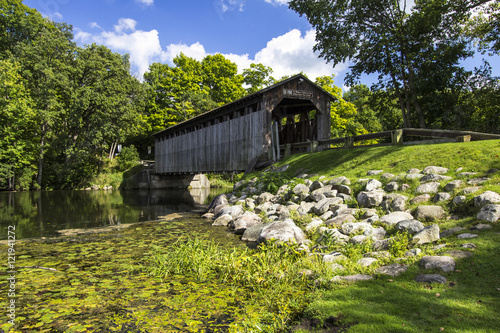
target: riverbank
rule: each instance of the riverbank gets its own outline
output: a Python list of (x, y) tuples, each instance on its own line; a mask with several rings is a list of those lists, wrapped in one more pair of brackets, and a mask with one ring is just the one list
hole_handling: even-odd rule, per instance
[(258, 177), (250, 177), (236, 185), (226, 204), (222, 199), (207, 218), (212, 218), (214, 226), (225, 226), (249, 240), (264, 244), (272, 240), (296, 244), (302, 253), (330, 266), (329, 274), (313, 269), (307, 273), (314, 284), (324, 286), (322, 294), (305, 308), (303, 319), (292, 325), (295, 332), (326, 332), (333, 329), (346, 329), (350, 332), (389, 331), (493, 331), (498, 323), (498, 280), (500, 266), (495, 258), (499, 255), (500, 181), (500, 141), (475, 142), (475, 143), (370, 149), (362, 148), (351, 151), (334, 151), (291, 157)]

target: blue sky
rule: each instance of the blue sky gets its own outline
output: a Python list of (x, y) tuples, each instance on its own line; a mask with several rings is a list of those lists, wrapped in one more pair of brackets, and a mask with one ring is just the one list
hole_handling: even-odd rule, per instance
[[(221, 53), (237, 64), (240, 71), (249, 67), (252, 62), (262, 63), (273, 68), (275, 78), (304, 71), (313, 81), (317, 76), (336, 74), (335, 83), (342, 87), (348, 64), (340, 64), (335, 67), (318, 57), (312, 49), (315, 43), (315, 33), (307, 20), (288, 8), (287, 0), (87, 0), (23, 0), (27, 6), (34, 8), (55, 21), (66, 22), (73, 25), (75, 38), (80, 46), (94, 42), (105, 45), (117, 53), (130, 53), (133, 74), (140, 78), (152, 62), (172, 63), (172, 59), (181, 52), (199, 60), (209, 54)], [(498, 76), (498, 56), (489, 61)], [(468, 60), (468, 67), (472, 67), (480, 62), (482, 55), (473, 60)], [(365, 79), (363, 83), (370, 84), (373, 80)]]

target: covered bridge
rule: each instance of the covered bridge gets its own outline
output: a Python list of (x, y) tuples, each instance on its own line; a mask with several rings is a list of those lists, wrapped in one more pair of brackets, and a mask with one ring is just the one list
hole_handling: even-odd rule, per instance
[(305, 77), (299, 74), (276, 84), (166, 129), (155, 134), (155, 158), (156, 174), (183, 174), (228, 172), (235, 171), (239, 172), (263, 162), (279, 159), (281, 145), (293, 143), (329, 139), (330, 133), (330, 104), (334, 97)]

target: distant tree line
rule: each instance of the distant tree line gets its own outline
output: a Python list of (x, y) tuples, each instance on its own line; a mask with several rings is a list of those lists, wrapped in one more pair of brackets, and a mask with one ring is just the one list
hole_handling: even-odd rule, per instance
[[(70, 25), (51, 21), (18, 0), (0, 0), (0, 189), (80, 188), (87, 185), (92, 176), (102, 171), (114, 157), (119, 145), (137, 147), (142, 158), (147, 158), (147, 147), (152, 145), (151, 134), (281, 81), (272, 77), (272, 68), (259, 64), (252, 64), (239, 75), (237, 65), (219, 54), (206, 56), (201, 62), (180, 53), (173, 61), (173, 65), (155, 63), (151, 65), (142, 82), (131, 75), (129, 58), (96, 44), (76, 46)], [(499, 53), (498, 31), (499, 1), (441, 1), (435, 0), (417, 1), (414, 11), (409, 14), (401, 6), (404, 1), (395, 0), (371, 1), (305, 1), (291, 0), (290, 7), (308, 18), (317, 31), (317, 48), (323, 57), (335, 64), (348, 60), (353, 63), (349, 78), (350, 89), (346, 92), (334, 85), (334, 76), (321, 76), (314, 81), (338, 99), (332, 105), (331, 137), (369, 133), (407, 126), (424, 126), (448, 129), (464, 129), (498, 133), (500, 129), (500, 104), (499, 81), (491, 75), (491, 66), (487, 63), (472, 72), (467, 72), (457, 63), (471, 55), (474, 40), (482, 52)], [(359, 83), (359, 76), (364, 73), (378, 73), (380, 80), (373, 88)], [(483, 9), (472, 16), (471, 11), (478, 8)]]

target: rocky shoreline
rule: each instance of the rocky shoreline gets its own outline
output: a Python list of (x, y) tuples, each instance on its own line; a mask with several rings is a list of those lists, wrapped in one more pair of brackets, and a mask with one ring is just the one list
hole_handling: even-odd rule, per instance
[[(455, 270), (455, 259), (472, 256), (475, 244), (463, 242), (461, 250), (446, 251), (446, 238), (471, 239), (479, 237), (482, 230), (489, 229), (500, 219), (500, 194), (482, 188), (498, 170), (489, 170), (482, 176), (478, 173), (459, 170), (451, 172), (445, 167), (430, 166), (422, 170), (412, 169), (403, 174), (395, 175), (379, 170), (368, 170), (366, 178), (353, 181), (342, 176), (332, 178), (316, 175), (302, 174), (280, 187), (275, 194), (264, 191), (265, 184), (257, 179), (237, 183), (230, 194), (217, 196), (209, 206), (209, 211), (203, 217), (213, 220), (213, 226), (226, 227), (236, 234), (240, 234), (243, 241), (262, 243), (271, 240), (298, 244), (298, 250), (321, 257), (324, 262), (330, 264), (337, 275), (331, 280), (336, 281), (352, 281), (372, 279), (372, 275), (360, 274), (342, 276), (346, 257), (339, 251), (329, 252), (325, 243), (340, 246), (349, 244), (365, 245), (369, 249), (356, 264), (362, 267), (375, 267), (374, 273), (396, 276), (408, 269), (407, 261), (417, 263), (424, 270), (451, 272)], [(460, 218), (449, 212), (474, 212), (474, 221), (469, 229), (459, 226), (441, 230), (440, 226), (443, 222)], [(429, 283), (446, 283), (447, 278), (439, 274), (419, 274), (414, 281)], [(400, 256), (394, 256), (397, 246), (404, 248)]]

